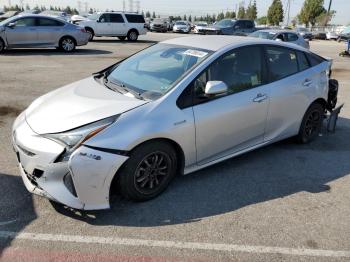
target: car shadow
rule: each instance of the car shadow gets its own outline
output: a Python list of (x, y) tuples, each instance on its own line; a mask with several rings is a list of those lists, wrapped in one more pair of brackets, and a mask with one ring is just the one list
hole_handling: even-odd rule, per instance
[[(18, 232), (22, 231), (25, 227), (37, 218), (34, 207), (33, 203), (32, 196), (26, 189), (20, 176), (6, 174), (0, 173), (1, 196), (0, 199), (0, 231), (5, 231)], [(12, 239), (10, 238), (0, 238), (0, 261), (2, 253), (6, 248), (10, 246)]]
[(70, 53), (66, 53), (62, 51), (55, 49), (46, 49), (48, 48), (41, 49), (35, 48), (31, 48), (29, 49), (10, 49), (5, 51), (2, 55), (3, 56), (30, 56), (34, 55), (51, 56), (76, 56), (76, 55), (80, 56), (87, 55), (85, 56), (92, 55), (101, 55), (112, 54), (112, 52), (104, 50), (80, 48), (77, 48), (74, 52)]
[(119, 40), (118, 37), (111, 37), (107, 38), (103, 37), (96, 37), (90, 42), (97, 43), (112, 43), (129, 44), (155, 44), (160, 42), (161, 41), (151, 40), (144, 40), (140, 39), (136, 41), (132, 42), (127, 40), (128, 39), (123, 40)]
[(209, 217), (234, 211), (247, 206), (285, 197), (303, 191), (315, 194), (332, 190), (329, 183), (349, 174), (350, 170), (349, 154), (350, 150), (350, 119), (341, 118), (335, 135), (323, 131), (323, 135), (308, 145), (297, 145), (291, 138), (209, 167), (190, 175), (177, 177), (170, 186), (168, 190), (155, 199), (147, 202), (135, 203), (121, 199), (118, 195), (114, 195), (111, 201), (112, 209), (103, 211), (78, 211), (53, 203), (54, 208), (60, 213), (93, 225), (111, 225), (137, 227), (144, 227), (159, 226), (194, 222)]

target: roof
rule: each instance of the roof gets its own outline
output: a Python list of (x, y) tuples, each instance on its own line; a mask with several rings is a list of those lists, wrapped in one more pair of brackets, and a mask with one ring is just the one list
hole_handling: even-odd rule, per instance
[(163, 42), (162, 43), (194, 47), (207, 50), (217, 51), (227, 46), (231, 46), (245, 44), (261, 42), (262, 43), (267, 41), (263, 39), (239, 36), (217, 35), (206, 35), (204, 36), (194, 36), (174, 38)]

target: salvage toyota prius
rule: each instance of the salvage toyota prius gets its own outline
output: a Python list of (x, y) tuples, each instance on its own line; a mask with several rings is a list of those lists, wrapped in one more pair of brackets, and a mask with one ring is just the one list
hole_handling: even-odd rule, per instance
[(165, 190), (176, 174), (186, 174), (285, 138), (295, 136), (298, 141), (306, 144), (318, 136), (326, 110), (334, 106), (336, 95), (329, 95), (329, 79), (331, 62), (301, 47), (294, 45), (261, 39), (224, 36), (199, 36), (172, 39), (152, 46), (83, 80), (62, 87), (35, 100), (16, 120), (13, 126), (13, 145), (18, 158), (21, 175), (25, 185), (29, 191), (76, 209), (92, 210), (110, 208), (111, 185), (115, 183), (122, 196), (133, 201), (144, 201), (155, 197)]

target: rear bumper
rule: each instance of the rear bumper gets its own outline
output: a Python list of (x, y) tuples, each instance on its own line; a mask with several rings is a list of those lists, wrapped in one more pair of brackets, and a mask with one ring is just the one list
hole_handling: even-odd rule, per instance
[(71, 156), (68, 162), (57, 162), (55, 161), (64, 150), (63, 146), (49, 139), (43, 137), (35, 133), (26, 122), (23, 114), (19, 116), (14, 125), (13, 132), (13, 146), (19, 162), (19, 167), (22, 179), (28, 191), (34, 194), (45, 197), (73, 208), (77, 209), (90, 210), (105, 209), (110, 207), (109, 198), (111, 183), (116, 173), (121, 166), (129, 157), (99, 151), (83, 146), (79, 147)]
[(76, 40), (77, 42), (77, 46), (80, 46), (87, 45), (89, 41), (89, 35), (90, 34), (86, 33), (81, 32), (81, 34), (80, 32)]

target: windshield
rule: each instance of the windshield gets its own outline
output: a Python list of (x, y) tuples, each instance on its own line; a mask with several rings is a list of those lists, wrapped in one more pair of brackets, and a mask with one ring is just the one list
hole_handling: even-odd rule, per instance
[(7, 18), (7, 19), (1, 22), (0, 21), (0, 26), (3, 26), (17, 18), (19, 16), (15, 16), (13, 17)]
[(232, 27), (234, 23), (234, 20), (229, 19), (226, 19), (219, 21), (216, 25), (220, 27)]
[(108, 82), (130, 89), (142, 95), (144, 92), (158, 93), (159, 95), (163, 95), (168, 91), (186, 74), (201, 62), (207, 58), (212, 52), (189, 47), (185, 47), (176, 45), (162, 44), (157, 44), (142, 51), (120, 63), (115, 69), (111, 71), (107, 78)]
[(179, 25), (186, 25), (185, 22), (177, 22), (174, 24)]
[(248, 36), (259, 38), (266, 39), (270, 39), (270, 40), (274, 39), (274, 38), (276, 34), (275, 32), (258, 31), (257, 31), (253, 33)]
[(160, 24), (165, 23), (165, 20), (161, 19), (154, 19), (153, 23), (162, 23)]
[(96, 13), (93, 14), (88, 16), (88, 19), (93, 20), (97, 20), (98, 19), (100, 15)]

